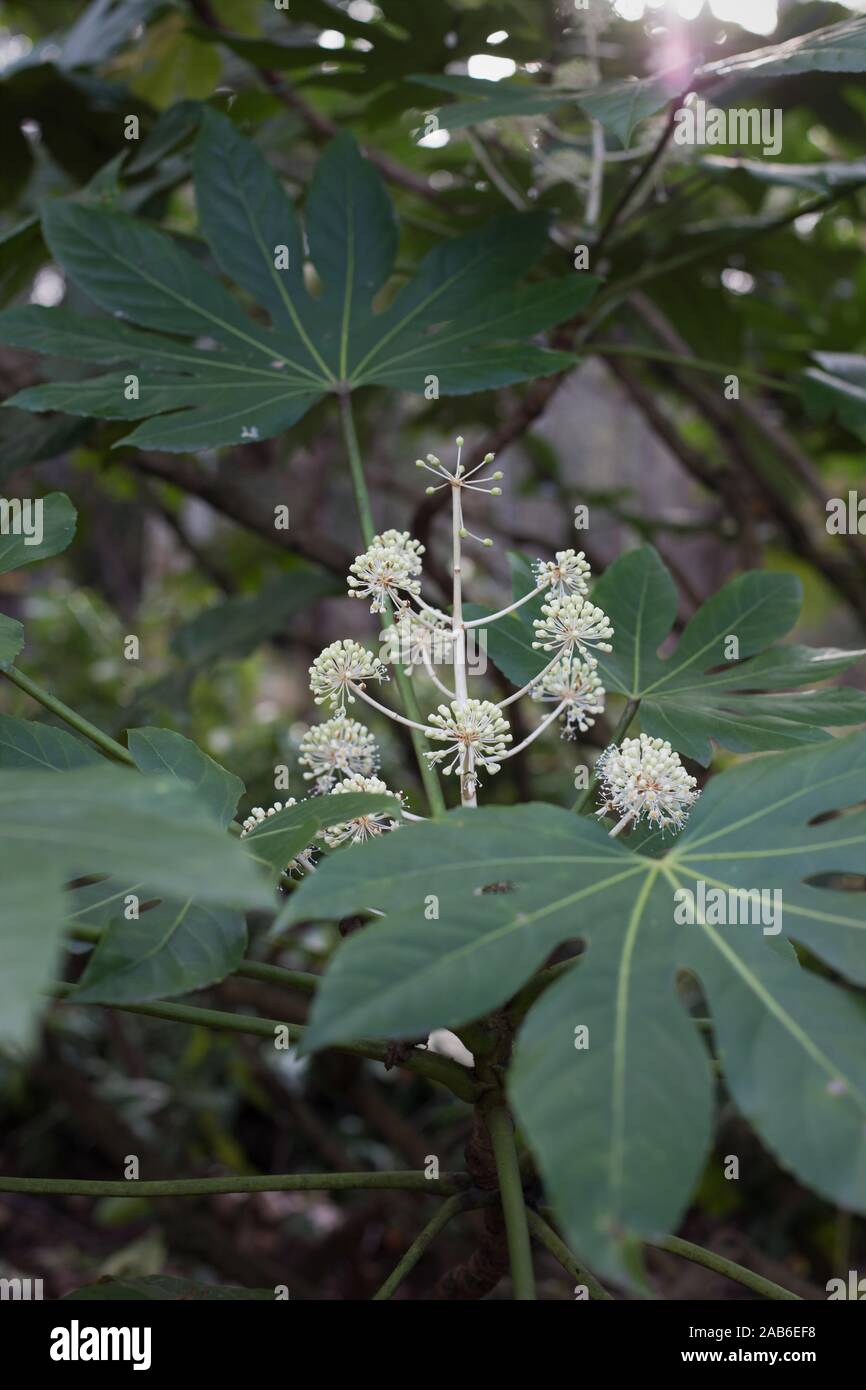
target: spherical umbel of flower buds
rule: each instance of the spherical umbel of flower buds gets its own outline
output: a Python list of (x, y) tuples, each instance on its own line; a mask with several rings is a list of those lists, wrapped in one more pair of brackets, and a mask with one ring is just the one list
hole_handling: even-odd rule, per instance
[(576, 645), (580, 650), (593, 645), (603, 652), (610, 652), (612, 648), (608, 640), (613, 636), (613, 628), (603, 611), (581, 596), (569, 595), (564, 598), (552, 599), (541, 607), (543, 617), (535, 619), (533, 624), (537, 640), (532, 643), (533, 648), (545, 651), (559, 651), (566, 655), (571, 653)]
[(401, 593), (417, 596), (420, 592), (421, 557), (425, 548), (406, 532), (399, 532), (393, 529), (374, 537), (368, 549), (351, 564), (348, 579), (350, 597), (372, 599), (370, 612), (381, 613), (386, 611), (388, 599), (395, 604), (399, 603)]
[(388, 680), (386, 666), (367, 649), (350, 638), (336, 641), (323, 650), (310, 667), (310, 688), (316, 704), (329, 702), (332, 708), (344, 709), (346, 702), (354, 703), (355, 697), (351, 691), (350, 684), (362, 685), (366, 679)]
[(575, 739), (578, 732), (584, 732), (595, 723), (595, 716), (603, 712), (605, 703), (605, 692), (601, 681), (596, 672), (597, 662), (591, 658), (584, 660), (575, 656), (562, 656), (550, 669), (543, 673), (531, 687), (529, 693), (534, 700), (565, 705), (561, 718), (563, 723), (562, 738)]
[(308, 769), (303, 775), (305, 780), (315, 780), (315, 790), (320, 793), (329, 791), (340, 777), (369, 776), (376, 772), (379, 764), (378, 746), (375, 737), (364, 725), (340, 713), (331, 719), (308, 730), (300, 744), (299, 765)]
[[(266, 810), (261, 807), (253, 807), (249, 816), (244, 820), (241, 838), (245, 838), (268, 819), (298, 804), (296, 798), (289, 798), (285, 803), (277, 802), (271, 807)], [(286, 867), (287, 874), (296, 874), (300, 876), (303, 872), (312, 870), (315, 866), (313, 856), (318, 848), (315, 844), (311, 844), (297, 854)]]
[(466, 774), (477, 786), (474, 769), (480, 766), (493, 775), (501, 769), (499, 760), (503, 757), (512, 738), (508, 724), (496, 705), (489, 701), (470, 698), (438, 706), (438, 713), (430, 714), (427, 719), (433, 727), (427, 731), (428, 738), (448, 743), (448, 747), (425, 755), (431, 766), (450, 758), (451, 764), (443, 768), (444, 773)]
[(400, 809), (402, 805), (402, 793), (393, 793), (379, 777), (357, 775), (348, 778), (334, 788), (332, 793), (363, 793), (386, 794), (394, 799), (397, 805), (394, 816), (381, 811), (363, 815), (347, 822), (332, 826), (323, 832), (323, 838), (328, 847), (335, 848), (347, 842), (359, 843), (400, 827)]
[(643, 818), (657, 828), (681, 828), (700, 793), (696, 789), (696, 779), (688, 774), (668, 741), (642, 734), (637, 738), (625, 739), (621, 746), (611, 745), (599, 757), (595, 767), (602, 784), (605, 801), (597, 813), (600, 817), (611, 811), (636, 824)]
[(533, 567), (537, 585), (549, 588), (551, 598), (562, 598), (574, 594), (580, 596), (586, 595), (591, 574), (591, 568), (583, 552), (576, 553), (572, 548), (555, 552), (555, 559), (551, 561), (536, 560)]

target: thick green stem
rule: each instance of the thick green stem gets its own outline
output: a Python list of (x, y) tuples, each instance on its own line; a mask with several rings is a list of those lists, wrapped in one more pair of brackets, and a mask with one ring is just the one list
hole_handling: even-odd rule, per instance
[[(284, 1021), (231, 1013), (182, 1004), (161, 1001), (147, 1004), (110, 1003), (103, 1006), (139, 1015), (222, 1031), (248, 1034), (274, 1040), (277, 1030), (284, 1031), (289, 1041), (299, 1042), (307, 1031), (305, 1027)], [(415, 1049), (400, 1064), (403, 1068), (440, 1083), (469, 1103), (475, 1100), (478, 1090), (464, 1067), (440, 1055)], [(356, 1042), (336, 1045), (335, 1049), (382, 1062), (390, 1061), (390, 1051), (387, 1045), (375, 1040), (361, 1040)], [(74, 1003), (74, 985), (60, 983), (50, 987), (47, 992), (55, 997)]]
[[(344, 391), (340, 396), (340, 411), (353, 488), (364, 544), (369, 546), (376, 532), (351, 403), (350, 393)], [(424, 738), (417, 730), (411, 730), (411, 737), (421, 777), (433, 817), (445, 815), (446, 808), (438, 776), (429, 765), (425, 756), (427, 749)], [(424, 724), (423, 716), (410, 680), (399, 664), (395, 662), (394, 671), (397, 686), (406, 715), (417, 724)], [(392, 624), (392, 615), (386, 612), (383, 616), (384, 625)]]
[[(623, 740), (640, 706), (640, 698), (628, 700), (612, 737), (610, 746), (619, 746)], [(581, 813), (588, 804), (595, 790), (598, 780), (597, 773), (593, 771), (586, 788), (575, 800), (572, 806), (572, 810), (577, 813)]]
[(464, 1174), (448, 1173), (428, 1179), (422, 1171), (373, 1171), (365, 1172), (307, 1173), (283, 1175), (229, 1175), (222, 1177), (148, 1181), (130, 1180), (102, 1181), (32, 1178), (0, 1177), (0, 1192), (42, 1195), (69, 1195), (95, 1197), (120, 1196), (127, 1197), (131, 1195), (149, 1198), (282, 1191), (368, 1190), (384, 1189), (426, 1191), (458, 1203), (470, 1180)]
[(539, 1214), (530, 1209), (527, 1214), (530, 1232), (545, 1247), (576, 1282), (585, 1286), (591, 1298), (599, 1300), (612, 1300), (612, 1295), (585, 1269), (578, 1262), (569, 1249), (556, 1232)]
[(306, 972), (297, 971), (259, 962), (244, 960), (233, 973), (251, 979), (271, 984), (309, 996), (316, 992), (322, 981), (320, 976)]
[(436, 1237), (456, 1214), (466, 1207), (464, 1195), (454, 1195), (443, 1203), (409, 1247), (392, 1273), (374, 1296), (374, 1301), (381, 1301), (389, 1299), (403, 1280), (417, 1264)]
[(535, 1289), (530, 1237), (518, 1158), (510, 1116), (504, 1108), (493, 1108), (484, 1117), (490, 1134), (497, 1172), (504, 1217), (515, 1301), (534, 1301)]
[(15, 667), (2, 669), (2, 674), (15, 685), (72, 728), (91, 742), (110, 758), (127, 766), (136, 767), (134, 759), (127, 749), (96, 727), (58, 699), (43, 689)]
[(743, 1285), (766, 1298), (778, 1301), (801, 1301), (800, 1296), (768, 1279), (714, 1252), (674, 1236), (670, 1236), (657, 1240), (648, 1240), (647, 1244), (687, 1259)]

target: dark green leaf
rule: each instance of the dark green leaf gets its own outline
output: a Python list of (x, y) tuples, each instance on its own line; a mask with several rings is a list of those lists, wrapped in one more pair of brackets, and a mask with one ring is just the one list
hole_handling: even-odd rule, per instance
[[(572, 276), (517, 291), (513, 286), (546, 248), (546, 215), (539, 213), (499, 217), (482, 229), (436, 246), (385, 311), (373, 313), (372, 300), (392, 274), (397, 235), (392, 205), (380, 177), (347, 134), (336, 139), (320, 159), (307, 201), (306, 226), (311, 254), (323, 288), (318, 300), (310, 297), (303, 276), (304, 251), (294, 210), (263, 157), (222, 115), (207, 110), (196, 149), (196, 187), (202, 227), (221, 266), (268, 310), (270, 328), (249, 317), (216, 278), (170, 238), (127, 215), (60, 199), (45, 206), (42, 222), (51, 252), (96, 304), (141, 328), (31, 307), (0, 316), (2, 341), (80, 360), (123, 364), (123, 369), (96, 379), (31, 387), (11, 399), (18, 408), (144, 421), (122, 441), (142, 447), (194, 450), (269, 437), (291, 426), (324, 394), (340, 386), (387, 385), (424, 394), (435, 376), (442, 394), (482, 390), (568, 369), (575, 357), (524, 341), (583, 308), (597, 285), (591, 276)], [(282, 246), (288, 253), (288, 269), (278, 269), (274, 257)]]
[[(577, 1251), (600, 1270), (624, 1278), (627, 1240), (674, 1229), (709, 1148), (712, 1080), (706, 1051), (675, 994), (679, 971), (696, 973), (711, 1005), (726, 1081), (748, 1117), (785, 1165), (832, 1200), (866, 1210), (866, 1015), (861, 1004), (803, 970), (782, 936), (801, 942), (853, 981), (866, 981), (866, 893), (815, 886), (829, 875), (862, 874), (866, 849), (866, 811), (845, 809), (862, 803), (866, 734), (814, 748), (751, 761), (712, 779), (680, 837), (647, 857), (606, 836), (600, 826), (549, 806), (460, 811), (331, 859), (293, 895), (286, 919), (337, 918), (372, 907), (388, 914), (344, 942), (315, 1001), (309, 1047), (368, 1034), (411, 1037), (433, 1027), (458, 1026), (505, 1002), (558, 943), (580, 938), (587, 948), (571, 970), (535, 1003), (518, 1038), (511, 1090), (517, 1113)], [(732, 890), (779, 892), (782, 912), (718, 927), (699, 907), (694, 924), (677, 915), (683, 887), (699, 895), (699, 884)], [(575, 1040), (586, 1026), (588, 1047)]]
[(217, 823), (225, 829), (233, 819), (238, 800), (245, 790), (241, 780), (223, 768), (188, 739), (171, 730), (154, 728), (129, 730), (127, 737), (128, 746), (139, 770), (145, 773), (160, 774), (166, 773), (191, 787), (202, 804), (211, 810)]
[(0, 613), (0, 668), (7, 667), (12, 664), (24, 645), (24, 629), (20, 623)]
[(621, 557), (594, 586), (592, 597), (614, 624), (613, 653), (599, 656), (599, 670), (607, 689), (641, 700), (640, 723), (646, 733), (670, 740), (675, 749), (706, 765), (712, 757), (711, 739), (737, 752), (781, 749), (828, 738), (823, 729), (866, 721), (866, 699), (858, 691), (811, 690), (795, 693), (798, 686), (835, 675), (862, 658), (863, 653), (788, 646), (764, 650), (790, 630), (800, 612), (800, 581), (793, 575), (751, 571), (731, 581), (703, 605), (686, 628), (675, 651), (664, 660), (656, 653), (674, 623), (676, 599), (673, 583), (654, 549), (648, 546)]
[(246, 656), (267, 640), (283, 630), (294, 613), (302, 611), (320, 597), (342, 591), (342, 586), (323, 571), (301, 565), (265, 583), (257, 595), (233, 597), (199, 614), (176, 630), (170, 643), (176, 655), (191, 665), (202, 666), (219, 659), (235, 660)]
[(293, 859), (312, 843), (320, 830), (378, 812), (395, 810), (396, 804), (393, 796), (385, 794), (351, 793), (339, 793), (308, 798), (269, 817), (245, 837), (244, 843), (250, 856), (278, 873), (286, 869)]
[(209, 903), (270, 907), (270, 893), (239, 844), (213, 824), (212, 813), (199, 804), (193, 792), (169, 777), (149, 777), (107, 765), (59, 773), (14, 771), (0, 773), (0, 856), (4, 856), (4, 870), (38, 875), (47, 858), (67, 878), (110, 872), (125, 880), (149, 882), (157, 891), (195, 897)]
[(51, 557), (65, 550), (71, 542), (75, 532), (77, 514), (68, 497), (60, 493), (54, 493), (43, 499), (0, 499), (0, 574)]
[(80, 767), (103, 763), (103, 758), (91, 745), (65, 731), (46, 724), (0, 715), (0, 769), (24, 769), (48, 771), (62, 771)]
[(781, 43), (724, 58), (699, 68), (696, 76), (701, 78), (748, 77), (764, 78), (793, 76), (808, 72), (866, 72), (866, 19), (859, 18), (831, 25), (799, 35)]
[[(139, 920), (127, 920), (122, 914), (114, 918), (89, 960), (74, 997), (81, 1002), (122, 1003), (177, 996), (216, 983), (234, 970), (243, 959), (248, 938), (243, 914), (224, 908), (212, 907), (188, 901), (165, 901), (141, 913)], [(74, 905), (77, 894), (72, 894), (69, 902)]]

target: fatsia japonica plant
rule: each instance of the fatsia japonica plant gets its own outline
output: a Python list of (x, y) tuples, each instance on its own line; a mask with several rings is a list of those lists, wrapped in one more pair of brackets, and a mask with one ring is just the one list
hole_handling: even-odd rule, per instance
[[(785, 643), (802, 606), (800, 580), (786, 573), (746, 570), (678, 625), (675, 581), (652, 545), (629, 550), (595, 577), (580, 546), (509, 556), (513, 588), (492, 611), (472, 599), (470, 555), (493, 544), (469, 530), (464, 503), (494, 507), (507, 484), (491, 453), (476, 458), (458, 436), (452, 455), (416, 460), (429, 497), (447, 498), (450, 601), (424, 593), (425, 546), (406, 528), (378, 529), (350, 398), (362, 386), (457, 395), (537, 379), (575, 363), (541, 336), (589, 305), (599, 282), (585, 273), (523, 281), (548, 244), (544, 213), (513, 213), (439, 243), (395, 292), (396, 219), (381, 177), (349, 136), (339, 136), (320, 158), (300, 216), (262, 154), (219, 111), (203, 109), (193, 163), (200, 243), (193, 256), (174, 238), (87, 193), (46, 203), (41, 226), (55, 261), (105, 315), (29, 306), (0, 315), (3, 342), (112, 371), (26, 387), (12, 406), (134, 423), (121, 446), (180, 453), (258, 442), (287, 429), (327, 396), (339, 411), (362, 537), (345, 582), (371, 633), (332, 640), (311, 663), (308, 688), (324, 717), (302, 736), (296, 773), (305, 790), (235, 818), (244, 785), (178, 731), (146, 726), (114, 739), (40, 687), (17, 665), (25, 637), (20, 624), (0, 617), (0, 671), (69, 729), (0, 716), (0, 959), (4, 1044), (26, 1044), (45, 993), (314, 1050), (336, 1048), (402, 1068), (449, 1090), (471, 1120), (465, 1171), (272, 1175), (138, 1183), (140, 1193), (399, 1187), (435, 1193), (442, 1205), (379, 1294), (387, 1298), (451, 1215), (482, 1210), (481, 1259), (445, 1276), (452, 1295), (482, 1297), (510, 1264), (515, 1297), (534, 1297), (531, 1238), (548, 1248), (592, 1298), (644, 1287), (643, 1247), (660, 1245), (724, 1271), (767, 1297), (793, 1297), (770, 1281), (674, 1236), (703, 1171), (722, 1162), (713, 1145), (718, 1084), (786, 1171), (843, 1208), (866, 1213), (866, 1022), (859, 999), (842, 984), (866, 985), (866, 895), (846, 888), (864, 866), (866, 734), (836, 735), (866, 721), (866, 697), (828, 684), (864, 654)], [(234, 975), (287, 986), (313, 998), (306, 1026), (171, 1001)], [(559, 732), (560, 803), (494, 804), (502, 765)], [(340, 923), (345, 934), (322, 976), (261, 960), (299, 924)], [(417, 792), (385, 783), (367, 710), (407, 731), (418, 760)], [(73, 539), (74, 510), (55, 493), (39, 545), (0, 540), (2, 571), (58, 553)], [(62, 939), (91, 950), (75, 985), (49, 983)], [(286, 576), (297, 610), (334, 589), (308, 568)], [(26, 1179), (2, 1178), (0, 1190), (36, 1190)], [(519, 705), (530, 732), (516, 739), (511, 720)]]

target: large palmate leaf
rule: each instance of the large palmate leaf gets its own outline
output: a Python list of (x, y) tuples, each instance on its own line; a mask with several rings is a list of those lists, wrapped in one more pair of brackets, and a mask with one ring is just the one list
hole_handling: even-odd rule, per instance
[(615, 630), (614, 651), (599, 658), (599, 668), (607, 688), (641, 700), (640, 717), (643, 731), (669, 740), (676, 749), (704, 764), (711, 760), (711, 739), (737, 752), (779, 749), (828, 738), (825, 728), (866, 722), (866, 695), (848, 688), (799, 689), (840, 673), (864, 656), (863, 652), (770, 645), (790, 631), (799, 615), (802, 588), (796, 576), (753, 571), (730, 581), (701, 607), (686, 627), (672, 655), (659, 659), (658, 648), (670, 633), (677, 610), (674, 584), (653, 547), (644, 547), (619, 559), (593, 589), (593, 598), (609, 615)]
[(18, 408), (143, 421), (122, 442), (176, 452), (263, 439), (291, 426), (324, 394), (376, 383), (424, 394), (434, 378), (442, 394), (466, 393), (556, 372), (573, 365), (574, 357), (537, 346), (526, 339), (574, 314), (592, 296), (595, 280), (581, 275), (514, 288), (546, 245), (546, 216), (539, 214), (501, 216), (480, 230), (435, 247), (385, 309), (374, 313), (373, 300), (391, 276), (398, 237), (393, 208), (381, 178), (347, 134), (337, 138), (320, 159), (305, 207), (305, 232), (322, 291), (314, 298), (306, 286), (304, 238), (295, 210), (264, 158), (221, 114), (206, 110), (196, 146), (195, 183), (200, 224), (219, 266), (268, 314), (270, 326), (249, 315), (216, 277), (160, 231), (123, 214), (60, 199), (45, 206), (42, 225), (52, 253), (73, 280), (115, 319), (96, 319), (30, 306), (0, 315), (0, 340), (53, 355), (119, 365), (119, 370), (89, 380), (32, 387), (12, 398)]
[[(677, 996), (677, 976), (685, 969), (697, 976), (712, 1015), (718, 1054), (731, 1095), (782, 1163), (821, 1193), (853, 1209), (866, 1210), (866, 1012), (862, 1003), (802, 968), (785, 937), (804, 944), (855, 982), (866, 979), (866, 894), (817, 886), (828, 875), (862, 874), (866, 865), (866, 810), (847, 810), (863, 800), (866, 736), (857, 735), (826, 745), (752, 761), (712, 779), (683, 834), (650, 859), (609, 838), (600, 826), (550, 806), (464, 810), (336, 857), (301, 887), (291, 906), (291, 919), (339, 917), (374, 906), (388, 915), (344, 942), (315, 1002), (307, 1048), (369, 1035), (412, 1037), (433, 1027), (457, 1027), (506, 1002), (559, 942), (580, 938), (586, 947), (579, 960), (532, 1007), (518, 1036), (510, 1086), (514, 1106), (573, 1243), (587, 1260), (611, 1275), (624, 1275), (630, 1240), (673, 1230), (709, 1153), (713, 1081), (706, 1049)], [(680, 893), (689, 888), (700, 904), (700, 886), (779, 892), (782, 910), (738, 925), (716, 925), (712, 913), (698, 908), (693, 924), (680, 914)]]
[(0, 1015), (4, 1019), (3, 1042), (27, 1042), (40, 988), (55, 957), (66, 909), (61, 884), (76, 877), (114, 873), (123, 881), (148, 884), (158, 891), (216, 906), (269, 907), (273, 897), (259, 870), (240, 845), (220, 829), (188, 788), (166, 776), (146, 776), (107, 765), (63, 771), (12, 770), (0, 772), (0, 939)]
[[(614, 627), (613, 652), (597, 657), (606, 690), (641, 700), (640, 718), (643, 731), (669, 740), (678, 751), (706, 765), (712, 758), (711, 740), (737, 752), (781, 749), (829, 738), (824, 729), (866, 722), (866, 695), (849, 687), (814, 689), (813, 685), (838, 675), (866, 655), (863, 651), (769, 645), (789, 633), (801, 609), (801, 585), (794, 575), (752, 571), (731, 581), (706, 602), (688, 624), (671, 656), (660, 658), (657, 652), (672, 632), (677, 606), (675, 583), (654, 548), (646, 545), (619, 558), (594, 585), (591, 598), (608, 614)], [(517, 686), (525, 685), (550, 659), (532, 648), (533, 622), (540, 599), (483, 630), (489, 657)], [(472, 608), (470, 616), (483, 616), (484, 609)]]
[[(866, 893), (816, 889), (807, 881), (819, 872), (863, 871), (866, 866), (866, 817), (862, 811), (811, 825), (815, 818), (862, 798), (866, 738), (858, 735), (835, 744), (747, 764), (712, 781), (680, 841), (648, 870), (628, 919), (612, 925), (612, 934), (593, 929), (587, 957), (532, 1008), (518, 1041), (511, 1088), (517, 1112), (537, 1148), (543, 1171), (576, 1242), (612, 1270), (623, 1231), (671, 1230), (686, 1203), (690, 1178), (698, 1172), (706, 1144), (706, 1062), (673, 999), (675, 968), (694, 971), (707, 998), (725, 1082), (738, 1106), (785, 1167), (830, 1200), (859, 1211), (866, 1209), (866, 1016), (862, 1002), (799, 967), (790, 947), (768, 934), (779, 927), (860, 981), (866, 969)], [(697, 891), (699, 883), (781, 892), (781, 921), (771, 925), (673, 925), (675, 889)], [(574, 1052), (573, 1029), (584, 1022), (591, 1026), (588, 1050)], [(591, 1221), (583, 1209), (588, 1189), (593, 1193)]]

